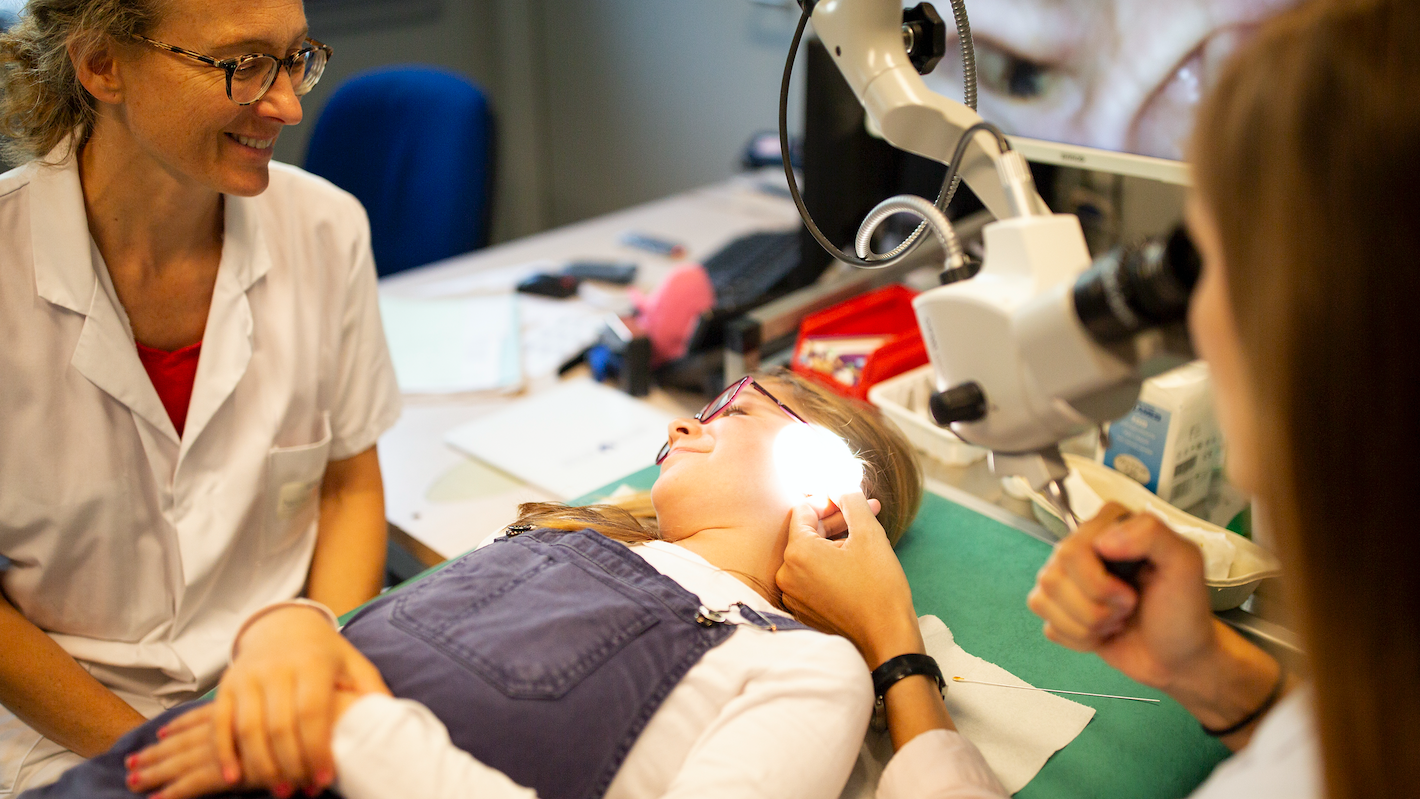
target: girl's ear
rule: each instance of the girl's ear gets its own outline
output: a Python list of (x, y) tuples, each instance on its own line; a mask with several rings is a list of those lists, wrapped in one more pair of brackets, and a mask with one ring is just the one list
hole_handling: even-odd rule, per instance
[[(808, 501), (818, 514), (827, 537), (833, 538), (847, 531), (847, 523), (838, 507), (828, 497), (810, 497)], [(881, 502), (876, 499), (869, 499), (867, 503), (875, 515), (881, 511)]]
[(77, 43), (71, 42), (68, 47), (68, 54), (80, 83), (99, 103), (116, 104), (123, 100), (123, 85), (116, 56), (116, 43), (105, 37), (100, 45), (81, 49)]

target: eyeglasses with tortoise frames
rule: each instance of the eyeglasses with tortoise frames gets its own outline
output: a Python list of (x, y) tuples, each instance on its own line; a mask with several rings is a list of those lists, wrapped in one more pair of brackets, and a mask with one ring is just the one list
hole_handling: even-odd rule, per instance
[(290, 75), (295, 96), (302, 96), (308, 93), (318, 82), (333, 51), (331, 47), (309, 37), (304, 40), (302, 49), (283, 58), (265, 54), (249, 54), (226, 59), (217, 59), (207, 55), (139, 35), (133, 34), (132, 39), (154, 48), (178, 55), (225, 72), (228, 98), (243, 107), (259, 101), (274, 83), (280, 69), (285, 68)]

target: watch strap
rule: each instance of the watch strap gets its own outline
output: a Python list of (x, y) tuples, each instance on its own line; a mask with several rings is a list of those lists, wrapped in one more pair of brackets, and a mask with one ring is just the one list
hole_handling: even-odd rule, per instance
[(908, 653), (891, 658), (872, 671), (872, 678), (875, 695), (881, 699), (892, 686), (904, 678), (917, 675), (930, 676), (936, 681), (939, 691), (945, 691), (946, 684), (941, 671), (935, 660), (926, 654)]

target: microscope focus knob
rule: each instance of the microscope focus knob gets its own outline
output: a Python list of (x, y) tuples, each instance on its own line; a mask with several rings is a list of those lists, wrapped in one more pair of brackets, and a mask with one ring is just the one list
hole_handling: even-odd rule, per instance
[(940, 426), (947, 426), (955, 422), (969, 422), (978, 421), (987, 414), (987, 399), (978, 383), (968, 382), (939, 393), (934, 393), (929, 400), (929, 407), (934, 420)]
[(919, 75), (926, 75), (932, 71), (946, 53), (947, 27), (940, 15), (930, 3), (924, 2), (904, 11), (902, 28), (905, 47), (911, 62)]

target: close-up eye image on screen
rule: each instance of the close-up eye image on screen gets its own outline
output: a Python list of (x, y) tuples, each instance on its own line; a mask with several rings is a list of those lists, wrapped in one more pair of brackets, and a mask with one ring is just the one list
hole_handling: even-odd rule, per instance
[[(1264, 20), (1298, 4), (1295, 0), (977, 0), (968, 6), (976, 54), (980, 113), (1012, 136), (1175, 161), (1183, 159), (1194, 112), (1228, 58), (1250, 40)], [(924, 78), (929, 88), (949, 96), (960, 96), (962, 75), (956, 38), (948, 34), (949, 53), (934, 72)], [(1072, 161), (1034, 152), (1031, 156), (1068, 164)]]

